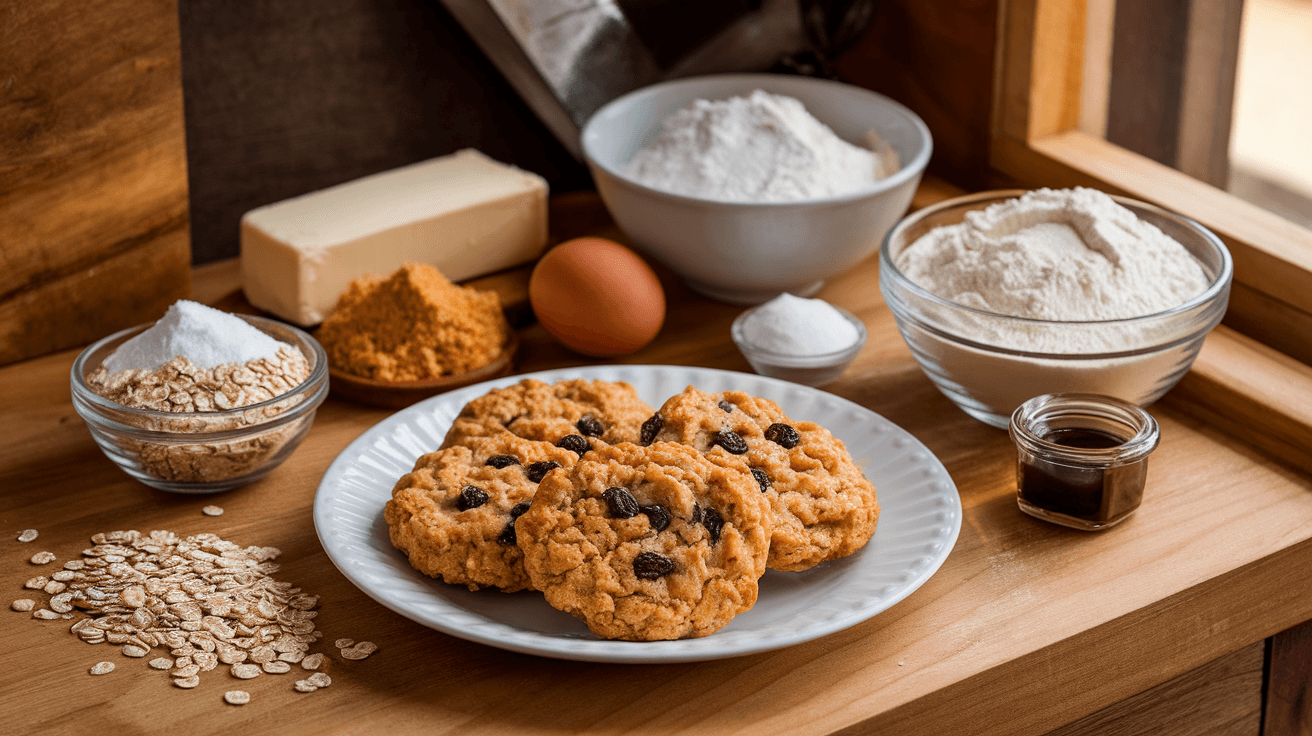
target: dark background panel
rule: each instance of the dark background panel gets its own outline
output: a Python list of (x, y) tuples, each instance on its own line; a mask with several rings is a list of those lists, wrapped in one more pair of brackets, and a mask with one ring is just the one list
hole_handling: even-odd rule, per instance
[(967, 188), (984, 188), (987, 182), (994, 45), (998, 0), (879, 0), (870, 26), (858, 44), (838, 59), (837, 68), (841, 79), (880, 92), (906, 105), (922, 118), (932, 133), (934, 149), (928, 171)]
[(668, 70), (687, 54), (701, 46), (744, 14), (761, 9), (762, 0), (627, 0), (615, 0), (635, 33), (651, 53), (659, 66)]
[[(237, 256), (239, 216), (255, 207), (467, 147), (544, 176), (555, 193), (592, 187), (590, 177), (539, 121), (438, 0), (180, 0), (180, 14), (193, 262), (200, 263)], [(935, 152), (929, 170), (959, 184), (981, 186), (987, 166), (993, 40), (997, 0), (878, 0), (868, 32), (836, 62), (839, 78), (887, 94), (922, 115), (934, 136)], [(760, 5), (754, 0), (705, 0), (703, 14), (681, 33), (670, 32), (670, 18), (652, 12), (657, 0), (622, 0), (644, 42), (669, 57), (723, 25), (725, 19)], [(680, 8), (674, 18), (687, 18), (696, 4), (681, 0), (659, 0)]]
[(585, 169), (553, 138), (437, 0), (246, 0), (238, 4), (219, 0), (182, 0), (179, 5), (181, 32), (193, 263), (237, 256), (239, 217), (251, 208), (470, 146), (545, 177), (555, 193), (592, 186)]

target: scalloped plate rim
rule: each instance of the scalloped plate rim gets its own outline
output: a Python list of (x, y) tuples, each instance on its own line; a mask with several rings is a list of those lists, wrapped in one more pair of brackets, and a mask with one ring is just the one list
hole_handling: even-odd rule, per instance
[[(955, 545), (960, 532), (962, 508), (955, 484), (937, 457), (909, 433), (878, 414), (851, 401), (822, 390), (755, 374), (689, 366), (617, 364), (560, 368), (493, 379), (429, 398), (392, 414), (355, 438), (330, 464), (316, 490), (312, 514), (317, 536), (331, 562), (352, 584), (381, 605), (413, 621), (455, 637), (511, 651), (566, 660), (617, 663), (669, 663), (703, 661), (751, 654), (788, 647), (835, 633), (876, 616), (911, 595), (939, 569)], [(350, 546), (331, 537), (341, 524), (330, 516), (343, 477), (378, 440), (395, 435), (410, 417), (432, 416), (440, 406), (456, 407), (489, 390), (531, 378), (550, 382), (572, 378), (635, 381), (625, 374), (668, 380), (671, 373), (688, 376), (673, 383), (699, 385), (698, 377), (749, 384), (767, 389), (741, 387), (749, 393), (778, 401), (791, 416), (798, 416), (783, 398), (789, 393), (817, 401), (827, 401), (881, 427), (878, 432), (891, 432), (905, 454), (923, 453), (921, 473), (938, 476), (939, 488), (927, 498), (938, 498), (947, 528), (939, 528), (938, 550), (916, 569), (904, 571), (900, 582), (880, 594), (865, 597), (868, 604), (781, 637), (743, 637), (727, 646), (715, 638), (731, 626), (703, 638), (656, 642), (625, 642), (534, 632), (483, 615), (437, 597), (423, 603), (436, 608), (435, 613), (407, 601), (408, 594), (370, 581), (357, 567), (362, 563)], [(887, 481), (876, 484), (882, 508), (875, 539), (887, 531)], [(407, 566), (412, 581), (427, 585), (436, 582)], [(462, 628), (457, 620), (471, 617), (481, 621), (477, 629)], [(825, 424), (852, 449), (860, 440), (846, 436)], [(388, 498), (395, 479), (385, 480), (380, 499)], [(391, 576), (393, 571), (381, 566), (368, 570), (375, 575)], [(861, 566), (864, 549), (845, 559)], [(400, 554), (390, 547), (384, 554)], [(767, 575), (789, 575), (767, 570)]]

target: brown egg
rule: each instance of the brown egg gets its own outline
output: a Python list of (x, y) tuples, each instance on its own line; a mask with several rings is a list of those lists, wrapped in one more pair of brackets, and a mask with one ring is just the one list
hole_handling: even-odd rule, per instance
[(554, 338), (573, 350), (591, 356), (614, 356), (634, 352), (649, 343), (659, 332), (665, 318), (665, 297), (661, 284), (652, 269), (635, 253), (615, 242), (601, 238), (589, 237), (571, 240), (556, 246), (542, 257), (532, 273), (529, 288), (530, 303), (539, 321)]

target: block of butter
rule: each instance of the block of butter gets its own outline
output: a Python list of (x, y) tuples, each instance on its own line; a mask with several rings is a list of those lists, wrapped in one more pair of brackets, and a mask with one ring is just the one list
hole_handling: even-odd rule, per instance
[(324, 320), (351, 281), (367, 273), (385, 277), (406, 262), (431, 263), (455, 282), (532, 261), (544, 251), (547, 240), (547, 183), (540, 176), (494, 161), (476, 150), (467, 149), (251, 210), (241, 218), (241, 283), (251, 304), (302, 326), (312, 326)]

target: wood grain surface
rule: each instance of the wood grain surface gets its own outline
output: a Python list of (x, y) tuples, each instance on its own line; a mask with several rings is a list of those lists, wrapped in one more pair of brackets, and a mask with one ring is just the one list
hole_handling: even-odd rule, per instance
[(1309, 736), (1312, 732), (1312, 669), (1308, 666), (1312, 661), (1312, 622), (1305, 623), (1276, 635), (1271, 642), (1269, 679), (1263, 736)]
[[(40, 549), (75, 557), (95, 532), (126, 528), (215, 533), (243, 544), (273, 545), (283, 549), (281, 578), (322, 596), (318, 623), (327, 643), (341, 636), (377, 642), (381, 650), (364, 662), (345, 661), (326, 646), (333, 686), (312, 694), (294, 693), (289, 675), (240, 682), (253, 700), (241, 709), (223, 704), (222, 693), (239, 685), (222, 671), (207, 673), (196, 690), (174, 689), (166, 676), (105, 646), (88, 646), (67, 632), (68, 622), (42, 622), (12, 611), (0, 635), (0, 712), (14, 733), (234, 733), (254, 730), (284, 733), (588, 734), (1044, 734), (1312, 618), (1312, 478), (1165, 402), (1153, 408), (1164, 438), (1152, 459), (1144, 504), (1130, 521), (1105, 532), (1083, 533), (1043, 523), (1019, 513), (1014, 499), (1014, 449), (1005, 433), (970, 419), (936, 391), (915, 364), (878, 293), (876, 261), (871, 259), (830, 280), (820, 295), (862, 317), (870, 340), (844, 377), (827, 389), (882, 414), (911, 432), (943, 461), (960, 490), (965, 513), (961, 535), (946, 563), (924, 586), (887, 612), (847, 630), (783, 650), (712, 662), (645, 666), (565, 662), (506, 652), (431, 631), (374, 603), (331, 566), (317, 540), (310, 515), (316, 487), (327, 466), (347, 444), (389, 413), (328, 399), (306, 441), (286, 463), (256, 484), (220, 496), (188, 497), (153, 491), (127, 477), (103, 457), (69, 403), (67, 380), (73, 350), (0, 369), (0, 416), (7, 429), (0, 459), (0, 582), (14, 599), (34, 569), (25, 560)], [(624, 361), (751, 370), (729, 339), (729, 323), (742, 309), (702, 299), (662, 272), (670, 307), (665, 328), (653, 344)], [(520, 368), (524, 371), (593, 363), (556, 345), (539, 325), (521, 328)], [(956, 191), (928, 179), (916, 199), (921, 206)], [(119, 664), (111, 675), (91, 678), (86, 669), (102, 659)], [(229, 294), (228, 285), (198, 284), (197, 294)], [(227, 511), (221, 518), (204, 517), (199, 509), (215, 502)], [(25, 527), (42, 534), (28, 545), (13, 539)]]
[(1167, 401), (1188, 414), (1231, 433), (1306, 471), (1312, 472), (1312, 368), (1253, 339), (1221, 326), (1215, 338), (1206, 342), (1192, 370), (1168, 396)]
[(175, 0), (107, 0), (103, 2), (6, 0), (0, 3), (4, 34), (0, 54), (0, 364), (73, 346), (161, 315), (169, 303), (188, 295), (190, 273), (186, 168), (179, 41)]
[(1143, 734), (1159, 736), (1277, 736), (1270, 732), (1262, 733), (1262, 694), (1265, 644), (1259, 642), (1215, 660), (1171, 680), (1051, 732), (1045, 736), (1133, 736)]

